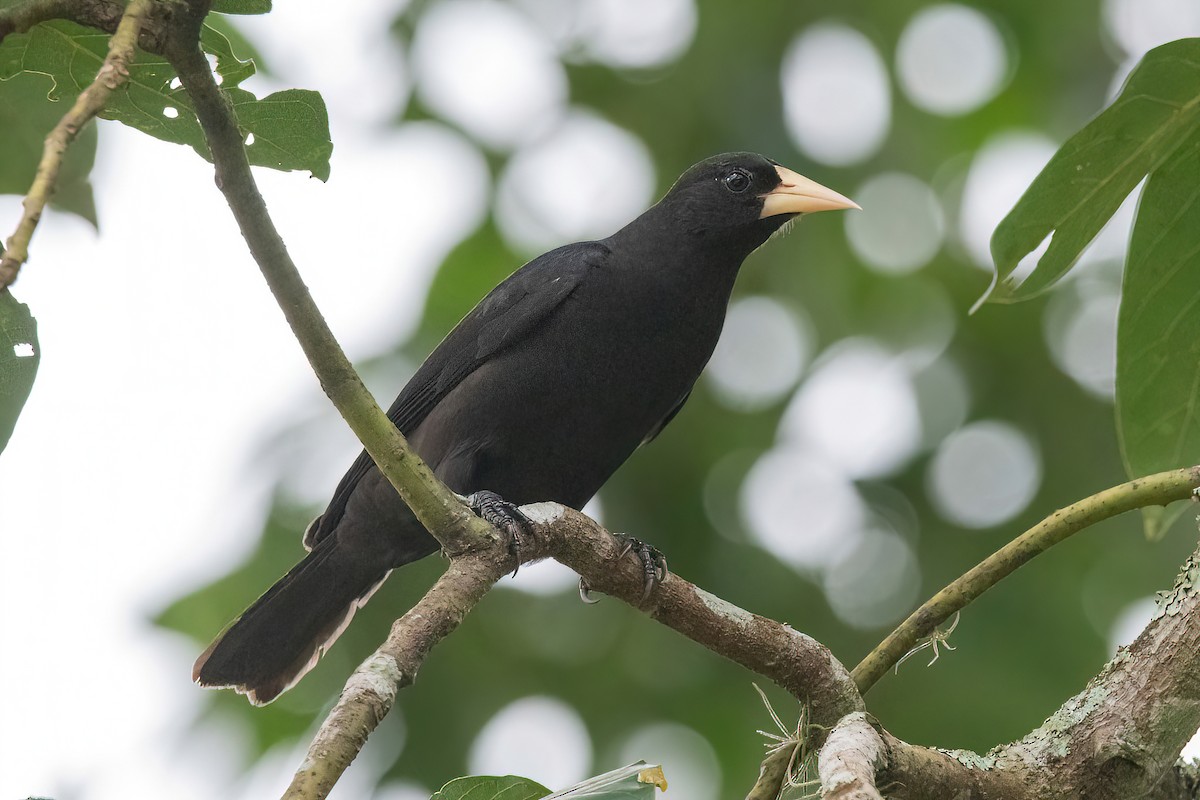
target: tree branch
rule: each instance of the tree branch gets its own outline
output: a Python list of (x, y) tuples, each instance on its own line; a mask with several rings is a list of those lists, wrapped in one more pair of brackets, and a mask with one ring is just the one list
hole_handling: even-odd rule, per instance
[(1099, 522), (1134, 509), (1188, 499), (1200, 485), (1200, 465), (1140, 478), (1105, 490), (1057, 511), (1009, 543), (943, 589), (915, 611), (865, 657), (851, 672), (860, 692), (864, 695), (876, 682), (923, 638), (930, 635), (936, 627), (1025, 563), (1075, 533)]
[[(29, 245), (46, 205), (56, 190), (58, 176), (65, 153), (78, 134), (104, 107), (113, 92), (126, 82), (140, 31), (153, 5), (153, 0), (130, 0), (110, 41), (108, 53), (94, 80), (80, 95), (46, 138), (42, 155), (31, 187), (23, 202), (23, 213), (14, 232), (7, 240), (4, 253), (0, 258), (0, 291), (6, 290), (16, 279), (21, 267), (28, 259)], [(48, 14), (64, 11), (68, 3), (52, 0), (48, 2), (30, 3), (10, 9), (11, 17), (0, 18), (0, 38), (13, 30), (22, 29), (49, 18)]]
[(68, 18), (72, 15), (78, 0), (28, 0), (0, 9), (0, 42), (10, 33), (23, 33), (39, 23), (53, 19)]
[(322, 724), (283, 798), (287, 800), (317, 799), (327, 797), (337, 780), (365, 745), (367, 738), (393, 706), (398, 690), (411, 684), (430, 649), (457, 628), (465, 616), (496, 582), (513, 568), (507, 553), (497, 554), (502, 548), (475, 551), (454, 559), (447, 570), (417, 604), (393, 624), (390, 634), (383, 644), (352, 673), (335, 705)]
[(876, 786), (876, 773), (885, 765), (887, 756), (883, 740), (872, 724), (871, 718), (864, 712), (857, 712), (842, 718), (830, 733), (819, 753), (818, 768), (823, 798), (830, 800), (884, 800)]
[[(551, 556), (578, 572), (592, 589), (616, 597), (716, 653), (775, 682), (808, 706), (814, 724), (827, 728), (847, 714), (862, 709), (862, 702), (846, 670), (822, 644), (784, 624), (750, 613), (708, 593), (676, 575), (669, 575), (643, 603), (644, 570), (635, 556), (621, 557), (624, 544), (588, 517), (552, 502), (521, 507), (534, 524), (534, 530), (523, 540), (521, 555), (528, 562)], [(428, 594), (394, 626), (386, 642), (351, 675), (337, 703), (321, 727), (284, 798), (288, 800), (321, 800), (360, 750), (366, 738), (394, 703), (397, 689), (410, 685), (430, 648), (451, 632), (490, 587), (516, 565), (506, 548), (499, 546), (457, 557)]]
[(212, 155), (217, 186), (222, 191), (253, 256), (327, 395), (381, 470), (421, 522), (449, 553), (460, 553), (496, 540), (499, 535), (492, 526), (475, 515), (433, 475), (366, 389), (329, 328), (292, 261), (257, 188), (244, 151), (244, 139), (228, 100), (220, 91), (198, 43), (199, 28), (208, 4), (191, 0), (192, 16), (177, 20), (179, 27), (168, 37), (164, 54), (176, 70), (194, 105)]
[(1011, 747), (1028, 763), (1041, 767), (1048, 787), (1070, 787), (1075, 796), (1098, 798), (1159, 797), (1196, 797), (1196, 772), (1174, 769), (1181, 750), (1200, 726), (1200, 546), (1185, 563), (1171, 591), (1162, 595), (1154, 618), (1130, 647), (1122, 649), (1082, 692), (1069, 700), (1039, 728)]
[[(111, 34), (115, 33), (126, 7), (116, 0), (24, 0), (0, 10), (0, 42), (9, 34), (26, 32), (37, 24), (55, 19), (64, 19)], [(175, 4), (170, 2), (153, 2), (144, 20), (137, 43), (140, 48), (151, 53), (162, 54), (167, 22), (172, 16)]]

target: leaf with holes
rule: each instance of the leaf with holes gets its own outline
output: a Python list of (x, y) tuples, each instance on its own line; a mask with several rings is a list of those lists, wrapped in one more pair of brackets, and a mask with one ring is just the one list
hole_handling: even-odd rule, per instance
[(1133, 477), (1200, 462), (1200, 133), (1194, 132), (1188, 143), (1151, 174), (1139, 203), (1124, 278), (1118, 325), (1116, 399), (1118, 428), (1126, 467)]
[(4, 450), (12, 435), (18, 418), (31, 391), (40, 361), (40, 345), (37, 338), (36, 322), (26, 305), (19, 303), (10, 291), (0, 292), (0, 453)]
[[(1058, 282), (1142, 178), (1162, 164), (1200, 124), (1200, 38), (1177, 40), (1149, 51), (1132, 73), (1114, 102), (1062, 146), (995, 231), (990, 244), (996, 269), (991, 286), (980, 302), (1015, 302), (1033, 297)], [(1033, 272), (1017, 287), (1009, 278), (1021, 259), (1039, 247), (1049, 237), (1049, 244)]]
[[(253, 135), (253, 144), (246, 149), (251, 164), (285, 170), (307, 170), (322, 180), (328, 179), (331, 150), (326, 109), (318, 93), (291, 89), (259, 99), (237, 85), (255, 72), (254, 62), (237, 60), (226, 38), (211, 28), (204, 28), (201, 39), (205, 50), (216, 61), (215, 71), (238, 116), (239, 126), (247, 137)], [(92, 81), (106, 55), (108, 38), (105, 34), (62, 20), (38, 25), (27, 34), (9, 35), (0, 46), (0, 81), (24, 72), (48, 75), (55, 81), (46, 99), (70, 102)], [(163, 140), (188, 145), (208, 159), (205, 139), (185, 90), (173, 86), (177, 74), (162, 57), (139, 51), (131, 67), (127, 84), (113, 95), (101, 116), (121, 122)]]

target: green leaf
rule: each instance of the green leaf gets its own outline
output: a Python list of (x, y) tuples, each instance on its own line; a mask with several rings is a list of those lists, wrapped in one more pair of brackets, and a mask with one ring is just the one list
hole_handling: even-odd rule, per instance
[[(47, 102), (46, 97), (53, 83), (45, 75), (21, 74), (9, 80), (0, 81), (0, 129), (3, 133), (3, 145), (0, 149), (0, 193), (23, 195), (28, 192), (41, 157), (45, 138), (68, 108), (68, 104), (61, 102)], [(56, 191), (50, 201), (52, 206), (74, 213), (97, 225), (96, 211), (89, 176), (94, 163), (97, 139), (95, 127), (89, 126), (83, 130), (64, 156)]]
[(26, 305), (19, 303), (9, 291), (0, 292), (0, 453), (5, 448), (10, 439), (21, 411), (31, 391), (40, 361), (41, 352), (36, 330), (36, 322)]
[(583, 800), (588, 797), (598, 800), (653, 800), (656, 788), (666, 789), (666, 782), (660, 766), (654, 765), (647, 765), (643, 760), (635, 763), (587, 780), (575, 786), (548, 796), (545, 800), (557, 800), (562, 797), (571, 800)]
[[(226, 38), (209, 27), (201, 35), (205, 51), (214, 57), (222, 89), (230, 98), (243, 133), (254, 138), (246, 150), (251, 164), (285, 170), (307, 170), (322, 180), (328, 179), (331, 149), (325, 105), (317, 92), (290, 89), (259, 99), (237, 86), (256, 71), (253, 63), (236, 59)], [(54, 21), (36, 26), (27, 34), (7, 36), (0, 48), (0, 81), (27, 71), (50, 76), (53, 82), (47, 97), (71, 102), (91, 82), (106, 56), (108, 36), (66, 21)], [(189, 145), (205, 158), (209, 158), (203, 135), (188, 95), (181, 87), (172, 88), (176, 73), (162, 57), (140, 51), (130, 69), (129, 82), (113, 95), (101, 116), (121, 122), (165, 141)]]
[(215, 12), (227, 14), (254, 15), (267, 13), (271, 11), (272, 5), (271, 0), (216, 0), (213, 4), (211, 10)]
[[(1140, 180), (1166, 160), (1195, 129), (1200, 120), (1200, 39), (1177, 40), (1150, 51), (1132, 72), (1115, 102), (1062, 146), (995, 231), (990, 245), (996, 269), (991, 286), (980, 302), (1015, 302), (1033, 297), (1059, 281)], [(1008, 279), (1023, 257), (1035, 250), (1048, 236), (1052, 239), (1033, 272), (1017, 287)]]
[(549, 795), (549, 790), (539, 784), (524, 778), (513, 776), (469, 776), (450, 781), (431, 797), (431, 800), (538, 800)]
[(1118, 322), (1116, 393), (1117, 420), (1124, 461), (1129, 474), (1134, 477), (1200, 462), (1200, 133), (1194, 132), (1190, 141), (1150, 176), (1138, 206), (1124, 278)]

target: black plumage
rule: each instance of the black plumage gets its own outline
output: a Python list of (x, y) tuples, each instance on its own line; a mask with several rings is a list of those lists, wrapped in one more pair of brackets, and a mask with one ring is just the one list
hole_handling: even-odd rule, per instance
[[(743, 259), (798, 213), (856, 206), (851, 201), (756, 154), (732, 153), (709, 158), (686, 171), (659, 203), (607, 239), (566, 245), (532, 260), (495, 288), (447, 335), (401, 392), (387, 413), (417, 452), (449, 487), (462, 495), (487, 489), (518, 505), (550, 499), (580, 509), (637, 447), (655, 437), (680, 409), (716, 345), (736, 275)], [(193, 676), (203, 686), (233, 687), (257, 703), (267, 703), (304, 675), (391, 570), (435, 552), (437, 545), (363, 451), (341, 481), (326, 511), (310, 525), (303, 540), (310, 553), (231, 625), (197, 660)]]

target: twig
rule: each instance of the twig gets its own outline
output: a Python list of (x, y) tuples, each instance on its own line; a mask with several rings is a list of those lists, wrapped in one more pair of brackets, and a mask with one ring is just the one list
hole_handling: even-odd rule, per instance
[(0, 42), (10, 33), (22, 33), (42, 22), (53, 19), (68, 18), (73, 16), (77, 0), (25, 0), (25, 1), (0, 9)]
[(763, 760), (760, 766), (760, 773), (754, 785), (746, 796), (744, 800), (776, 800), (779, 796), (785, 783), (788, 779), (788, 774), (799, 747), (799, 743), (792, 744), (772, 749)]
[(450, 554), (464, 552), (495, 540), (498, 535), (494, 528), (474, 514), (434, 476), (368, 392), (333, 335), (312, 298), (273, 223), (250, 170), (237, 121), (228, 100), (219, 89), (198, 43), (199, 27), (207, 6), (192, 0), (193, 15), (179, 21), (181, 28), (169, 38), (164, 51), (192, 100), (215, 164), (216, 182), (227, 201), (252, 254), (327, 395), (379, 467), (424, 526), (432, 533)]
[[(0, 9), (0, 42), (10, 33), (24, 33), (39, 23), (54, 19), (64, 19), (111, 34), (115, 33), (125, 10), (124, 5), (116, 0), (26, 0)], [(155, 2), (144, 20), (137, 44), (142, 50), (161, 55), (166, 37), (165, 27), (176, 9), (177, 4), (173, 2)]]
[[(127, 81), (129, 65), (133, 60), (140, 30), (153, 5), (153, 0), (130, 0), (114, 34), (110, 40), (108, 53), (94, 80), (76, 99), (72, 106), (46, 138), (42, 155), (33, 183), (23, 202), (23, 214), (14, 232), (7, 240), (4, 254), (0, 258), (0, 291), (4, 291), (15, 281), (21, 267), (27, 261), (29, 244), (46, 205), (56, 190), (58, 176), (65, 153), (78, 134), (104, 107), (112, 93)], [(64, 10), (66, 4), (50, 3), (43, 7), (25, 8), (30, 13), (19, 24), (41, 21), (36, 14)]]
[(947, 586), (915, 611), (864, 658), (851, 672), (859, 690), (863, 695), (894, 665), (924, 637), (929, 636), (935, 628), (1026, 562), (1075, 533), (1101, 521), (1134, 509), (1188, 499), (1200, 484), (1200, 465), (1140, 478), (1105, 490), (1057, 511), (1009, 543)]
[[(785, 625), (738, 608), (671, 574), (643, 604), (644, 571), (635, 557), (620, 557), (624, 545), (587, 516), (553, 503), (539, 503), (521, 509), (536, 525), (522, 543), (522, 557), (529, 561), (551, 556), (579, 573), (595, 591), (615, 596), (712, 651), (768, 678), (808, 704), (814, 723), (829, 726), (851, 711), (862, 710), (862, 702), (845, 669), (823, 645)], [(505, 547), (499, 547), (454, 558), (450, 568), (424, 598), (394, 626), (388, 640), (350, 677), (335, 708), (325, 720), (286, 796), (286, 800), (321, 800), (361, 748), (367, 737), (394, 702), (396, 689), (410, 684), (431, 647), (451, 632), (491, 585), (515, 566)]]

